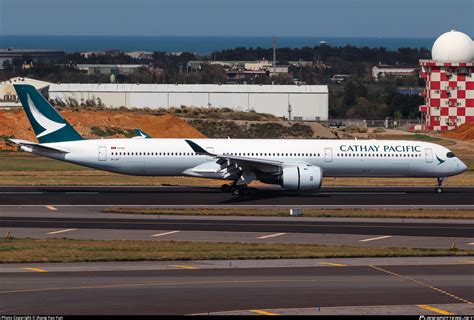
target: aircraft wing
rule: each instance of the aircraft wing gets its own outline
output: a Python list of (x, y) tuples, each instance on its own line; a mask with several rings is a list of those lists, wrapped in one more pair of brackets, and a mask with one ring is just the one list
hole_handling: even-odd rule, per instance
[(227, 179), (239, 179), (243, 172), (254, 172), (259, 171), (268, 174), (281, 174), (283, 166), (302, 165), (308, 165), (305, 163), (287, 163), (280, 161), (257, 158), (245, 157), (223, 154), (225, 155), (214, 154), (207, 151), (191, 140), (185, 140), (190, 146), (196, 154), (209, 156), (217, 159), (216, 163), (221, 166), (219, 170), (222, 174), (222, 178)]
[(27, 141), (28, 140), (14, 139), (9, 139), (9, 141), (22, 147), (24, 147), (34, 149), (45, 152), (67, 153), (69, 153), (70, 152), (59, 148), (47, 146), (33, 142)]

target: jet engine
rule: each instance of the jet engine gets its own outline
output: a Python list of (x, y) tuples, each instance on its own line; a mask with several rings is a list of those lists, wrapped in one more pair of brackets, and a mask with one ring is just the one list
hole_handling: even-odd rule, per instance
[(283, 168), (283, 172), (281, 176), (281, 184), (282, 188), (292, 191), (313, 191), (317, 190), (321, 188), (322, 180), (322, 171), (320, 167), (314, 166), (296, 166), (294, 167), (287, 167)]

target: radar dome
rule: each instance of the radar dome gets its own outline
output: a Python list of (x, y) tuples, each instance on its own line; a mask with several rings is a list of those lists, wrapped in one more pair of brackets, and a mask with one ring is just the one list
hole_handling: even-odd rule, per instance
[(434, 43), (432, 49), (432, 60), (456, 62), (465, 61), (470, 61), (474, 59), (474, 49), (473, 40), (469, 36), (464, 33), (453, 30), (445, 33), (438, 37)]

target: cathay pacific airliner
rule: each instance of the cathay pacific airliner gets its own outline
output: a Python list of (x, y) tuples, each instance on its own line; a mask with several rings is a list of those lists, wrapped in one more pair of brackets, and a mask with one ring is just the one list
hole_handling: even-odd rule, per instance
[(11, 139), (22, 151), (79, 165), (122, 174), (148, 176), (187, 176), (225, 180), (229, 182), (222, 185), (222, 191), (240, 195), (248, 192), (248, 184), (254, 181), (278, 185), (285, 190), (296, 192), (310, 192), (320, 190), (324, 177), (430, 177), (437, 180), (435, 191), (441, 193), (443, 180), (447, 177), (460, 174), (467, 170), (467, 166), (452, 152), (444, 146), (426, 142), (395, 140), (339, 140), (297, 139), (191, 139), (151, 138), (140, 133), (145, 139), (84, 139), (50, 104), (32, 85), (14, 84), (16, 91), (39, 143), (17, 139)]

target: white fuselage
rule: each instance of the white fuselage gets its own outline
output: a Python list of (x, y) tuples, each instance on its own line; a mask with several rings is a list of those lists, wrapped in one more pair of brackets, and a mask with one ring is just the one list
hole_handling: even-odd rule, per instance
[[(464, 172), (467, 168), (461, 160), (454, 156), (448, 157), (449, 150), (442, 146), (425, 142), (394, 140), (354, 140), (252, 139), (191, 139), (211, 153), (221, 155), (225, 154), (242, 157), (282, 161), (286, 167), (303, 163), (322, 168), (323, 177), (446, 177)], [(43, 144), (68, 151), (61, 155), (44, 151), (33, 151), (37, 154), (81, 165), (108, 171), (132, 175), (169, 176), (187, 175), (208, 178), (222, 178), (218, 172), (219, 166), (212, 157), (196, 154), (184, 139), (104, 139), (100, 140), (84, 140)], [(209, 174), (211, 168), (215, 168), (215, 174)], [(200, 168), (204, 168), (205, 174), (200, 174)], [(26, 146), (21, 149), (32, 152)]]

